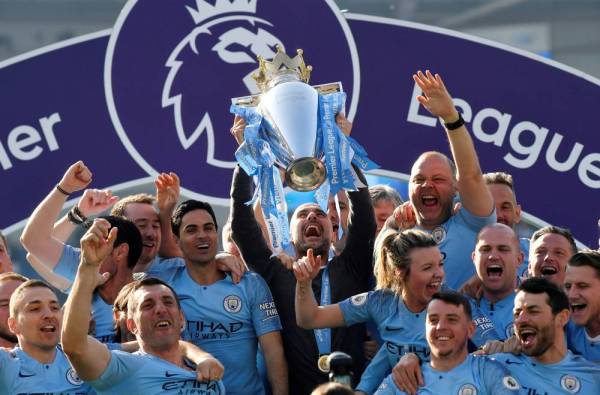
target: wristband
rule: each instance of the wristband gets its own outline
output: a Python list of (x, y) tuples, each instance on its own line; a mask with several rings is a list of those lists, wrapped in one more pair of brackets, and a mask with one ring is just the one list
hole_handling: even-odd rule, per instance
[(455, 122), (444, 123), (444, 128), (445, 126), (446, 130), (451, 131), (455, 130), (465, 125), (465, 122), (460, 112), (458, 114), (459, 117), (458, 120), (454, 121)]
[(65, 190), (61, 187), (60, 186), (59, 184), (56, 184), (55, 189), (56, 187), (56, 191), (57, 190), (64, 195), (68, 197), (71, 194)]
[[(89, 224), (87, 223), (88, 219), (84, 216), (78, 208), (77, 206), (73, 206), (69, 211), (67, 214), (68, 221), (76, 225), (81, 225), (83, 224), (85, 228), (89, 227)], [(88, 225), (87, 227), (85, 226)]]

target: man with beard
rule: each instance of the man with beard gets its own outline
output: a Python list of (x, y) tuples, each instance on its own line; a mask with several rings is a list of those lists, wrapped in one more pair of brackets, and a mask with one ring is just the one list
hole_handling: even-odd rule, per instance
[(505, 365), (529, 393), (540, 394), (576, 393), (585, 394), (600, 394), (600, 366), (572, 353), (567, 348), (565, 336), (565, 326), (569, 320), (569, 302), (567, 297), (558, 285), (544, 278), (532, 278), (523, 282), (517, 289), (514, 310), (514, 321), (515, 333), (521, 349), (521, 355), (507, 354), (495, 354), (494, 358)]
[[(284, 266), (280, 258), (272, 256), (268, 241), (263, 236), (252, 209), (245, 204), (252, 196), (252, 179), (238, 166), (234, 171), (231, 193), (232, 236), (247, 264), (264, 278), (269, 286), (281, 317), (283, 342), (289, 369), (290, 394), (306, 395), (320, 384), (327, 381), (328, 377), (317, 368), (319, 357), (334, 351), (343, 351), (353, 358), (354, 377), (359, 378), (363, 371), (365, 358), (362, 346), (365, 338), (365, 326), (361, 325), (318, 332), (303, 329), (296, 325), (294, 303), (296, 280), (290, 266)], [(339, 255), (330, 258), (330, 248), (332, 239), (332, 221), (318, 204), (303, 204), (295, 210), (290, 222), (291, 238), (295, 253), (294, 260), (306, 256), (309, 247), (331, 268), (322, 271), (312, 283), (312, 289), (315, 296), (322, 303), (327, 300), (331, 303), (339, 302), (356, 294), (371, 290), (373, 243), (376, 224), (367, 188), (360, 188), (356, 191), (348, 192), (349, 206), (349, 219), (345, 246)], [(236, 117), (231, 132), (238, 144), (242, 144), (245, 123), (242, 117)], [(347, 136), (350, 132), (350, 125), (341, 114), (337, 114), (336, 122)], [(367, 186), (366, 180), (360, 171), (355, 169), (361, 182)]]
[(207, 203), (188, 199), (177, 207), (172, 218), (172, 229), (185, 261), (185, 265), (162, 271), (161, 278), (175, 289), (181, 301), (186, 320), (184, 337), (211, 353), (223, 363), (225, 370), (223, 381), (229, 395), (259, 395), (265, 393), (256, 365), (257, 344), (261, 346), (273, 395), (287, 395), (287, 368), (280, 336), (281, 324), (272, 296), (266, 283), (258, 274), (250, 272), (245, 273), (238, 285), (234, 284), (231, 277), (218, 269), (215, 257), (218, 249), (217, 224), (213, 208)]
[[(517, 233), (517, 226), (521, 219), (521, 205), (517, 203), (513, 179), (512, 175), (504, 172), (492, 172), (484, 174), (484, 178), (490, 192), (494, 201), (496, 210), (497, 222), (509, 226)], [(527, 273), (528, 263), (529, 243), (529, 239), (525, 238), (519, 238), (520, 248), (524, 255), (524, 259), (517, 272), (518, 277), (525, 277)]]
[[(232, 235), (246, 263), (265, 279), (270, 288), (281, 317), (284, 348), (289, 367), (290, 394), (309, 394), (318, 385), (328, 380), (327, 376), (319, 370), (317, 364), (320, 356), (335, 351), (343, 351), (353, 358), (354, 377), (359, 378), (364, 368), (364, 358), (362, 345), (365, 335), (364, 325), (357, 325), (347, 328), (339, 328), (317, 332), (300, 328), (296, 325), (294, 302), (296, 280), (292, 271), (284, 266), (278, 257), (274, 257), (256, 221), (252, 208), (244, 204), (252, 198), (252, 180), (239, 166), (235, 169), (232, 184)], [(356, 191), (347, 192), (350, 202), (350, 218), (348, 226), (346, 246), (340, 255), (328, 259), (332, 237), (332, 224), (326, 213), (316, 204), (310, 203), (302, 205), (295, 210), (290, 223), (291, 237), (297, 260), (306, 255), (309, 248), (313, 248), (315, 256), (319, 255), (329, 269), (321, 271), (312, 284), (312, 290), (318, 301), (328, 300), (330, 304), (339, 302), (352, 296), (369, 290), (372, 273), (373, 240), (376, 224), (367, 188), (360, 188)], [(367, 185), (362, 172), (356, 171), (362, 182)]]
[(482, 283), (482, 296), (480, 300), (469, 298), (477, 331), (471, 339), (476, 346), (480, 347), (488, 340), (503, 340), (509, 338), (513, 333), (513, 309), (517, 276), (517, 270), (523, 260), (523, 254), (520, 250), (518, 238), (512, 229), (502, 223), (496, 223), (485, 226), (478, 234), (475, 249), (472, 255), (473, 262), (476, 268), (478, 277)]
[(65, 322), (62, 334), (62, 345), (65, 353), (81, 378), (100, 394), (156, 395), (165, 393), (218, 395), (224, 393), (224, 388), (220, 380), (223, 371), (221, 366), (210, 354), (202, 352), (198, 359), (199, 373), (197, 377), (180, 347), (180, 333), (184, 325), (184, 317), (175, 291), (161, 280), (150, 278), (138, 281), (132, 288), (128, 303), (127, 328), (135, 335), (141, 350), (133, 354), (128, 354), (121, 351), (109, 351), (106, 345), (87, 335), (92, 296), (94, 291), (106, 278), (106, 273), (101, 274), (103, 261), (114, 251), (114, 244), (120, 230), (102, 219), (97, 219), (81, 240), (81, 260), (73, 286), (65, 307)]
[(577, 253), (571, 257), (567, 267), (564, 288), (569, 300), (571, 311), (571, 320), (567, 326), (567, 336), (568, 346), (570, 350), (593, 362), (600, 363), (600, 251), (585, 250)]
[[(474, 268), (470, 263), (470, 254), (474, 248), (476, 235), (483, 226), (495, 222), (494, 203), (484, 180), (473, 143), (462, 117), (456, 109), (450, 96), (440, 76), (420, 71), (412, 77), (424, 94), (416, 98), (430, 113), (443, 121), (450, 146), (454, 162), (440, 152), (426, 152), (420, 155), (411, 168), (409, 184), (410, 211), (418, 229), (431, 233), (446, 257), (446, 285), (453, 289), (460, 289), (463, 284), (475, 274)], [(454, 202), (457, 192), (460, 196), (461, 207), (453, 214)]]
[[(469, 302), (461, 295), (453, 291), (435, 293), (427, 308), (426, 329), (427, 341), (431, 350), (430, 362), (422, 366), (424, 386), (418, 389), (417, 394), (462, 394), (500, 395), (509, 394), (519, 394), (520, 385), (516, 379), (510, 376), (508, 370), (499, 363), (487, 357), (469, 355), (467, 349), (467, 342), (474, 332)], [(404, 392), (397, 388), (390, 374), (383, 382), (375, 393), (377, 395), (393, 395), (411, 393), (416, 393), (408, 389)]]
[(11, 296), (13, 293), (20, 285), (28, 280), (27, 278), (19, 274), (10, 272), (0, 274), (0, 347), (8, 348), (12, 348), (17, 344), (18, 340), (16, 336), (10, 330), (8, 326), (9, 308), (9, 304)]
[[(564, 292), (554, 283), (544, 278), (538, 277), (525, 280), (517, 289), (513, 310), (514, 324), (517, 345), (510, 351), (521, 354), (505, 353), (493, 354), (493, 358), (505, 366), (519, 382), (527, 394), (596, 394), (600, 393), (600, 366), (572, 353), (567, 348), (565, 326), (569, 320), (569, 301)], [(402, 366), (394, 373), (394, 382), (415, 389), (423, 383), (416, 356), (412, 354), (401, 359)]]
[(573, 236), (569, 230), (555, 226), (547, 226), (540, 229), (533, 234), (531, 238), (529, 254), (529, 265), (528, 269), (530, 277), (543, 277), (562, 287), (564, 283), (567, 265), (570, 258), (578, 251)]
[[(56, 394), (84, 394), (93, 393), (90, 387), (81, 380), (74, 371), (60, 347), (58, 347), (61, 326), (62, 314), (61, 307), (55, 294), (47, 284), (38, 280), (28, 280), (20, 285), (13, 293), (10, 299), (10, 316), (8, 320), (9, 329), (17, 336), (18, 346), (9, 351), (0, 351), (0, 387), (5, 394)], [(86, 320), (89, 321), (89, 313)]]

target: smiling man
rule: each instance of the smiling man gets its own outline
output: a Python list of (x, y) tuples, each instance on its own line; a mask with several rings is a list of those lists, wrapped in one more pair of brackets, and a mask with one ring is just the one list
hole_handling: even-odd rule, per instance
[(518, 238), (511, 228), (501, 223), (486, 225), (478, 234), (475, 249), (472, 255), (473, 262), (476, 268), (477, 274), (482, 283), (483, 295), (479, 301), (469, 298), (473, 312), (474, 320), (477, 330), (477, 336), (471, 338), (476, 346), (481, 346), (488, 340), (503, 340), (513, 335), (513, 305), (515, 294), (514, 290), (517, 282), (517, 269), (523, 261), (523, 254), (520, 250)]
[(188, 199), (176, 208), (172, 218), (172, 229), (185, 261), (185, 265), (161, 271), (160, 277), (177, 291), (186, 317), (184, 337), (217, 357), (225, 367), (224, 383), (228, 394), (257, 395), (265, 393), (256, 365), (256, 352), (259, 343), (263, 352), (269, 380), (274, 395), (287, 394), (287, 365), (284, 355), (280, 332), (281, 326), (278, 312), (268, 287), (260, 276), (251, 272), (245, 273), (238, 285), (234, 284), (231, 277), (218, 269), (216, 258), (218, 244), (217, 223), (213, 208), (207, 203)]
[[(435, 293), (427, 308), (426, 327), (427, 342), (431, 350), (430, 362), (423, 365), (422, 370), (424, 385), (418, 389), (417, 394), (443, 395), (454, 394), (502, 395), (507, 394), (519, 394), (520, 386), (516, 379), (510, 376), (507, 369), (497, 362), (483, 356), (479, 357), (468, 354), (467, 343), (475, 330), (472, 323), (471, 311), (469, 303), (462, 295), (452, 291)], [(396, 387), (390, 374), (383, 382), (375, 393), (377, 395), (389, 395), (406, 394)]]
[(531, 238), (529, 254), (529, 275), (532, 277), (543, 277), (562, 287), (564, 283), (567, 265), (570, 258), (578, 251), (573, 236), (569, 230), (555, 226), (547, 226), (540, 229), (533, 234)]
[[(424, 93), (416, 98), (431, 114), (440, 118), (444, 124), (454, 162), (440, 152), (426, 152), (420, 155), (411, 168), (409, 184), (409, 198), (414, 212), (417, 228), (430, 232), (436, 240), (440, 248), (446, 255), (446, 283), (450, 288), (458, 290), (475, 272), (474, 267), (469, 264), (477, 233), (485, 225), (496, 221), (494, 203), (484, 180), (473, 143), (462, 117), (453, 104), (452, 99), (439, 75), (419, 72), (412, 77)], [(462, 207), (453, 214), (454, 200), (459, 193)]]
[(567, 327), (567, 339), (569, 349), (589, 360), (598, 363), (600, 362), (600, 252), (589, 250), (577, 253), (571, 257), (567, 267), (564, 288), (569, 300), (571, 311), (571, 320)]
[(600, 366), (572, 353), (567, 348), (564, 328), (569, 320), (569, 303), (566, 295), (556, 284), (544, 278), (530, 278), (522, 283), (517, 289), (514, 307), (514, 321), (515, 333), (521, 349), (521, 355), (506, 354), (495, 354), (494, 358), (505, 365), (508, 370), (517, 378), (528, 394), (600, 394)]
[(102, 219), (97, 219), (81, 240), (81, 260), (73, 286), (65, 307), (65, 322), (62, 334), (62, 345), (65, 353), (81, 378), (87, 381), (99, 395), (108, 394), (148, 395), (169, 394), (193, 394), (216, 395), (224, 394), (224, 388), (221, 382), (222, 367), (211, 355), (204, 352), (197, 362), (207, 368), (200, 374), (203, 381), (199, 380), (180, 348), (180, 333), (184, 325), (184, 317), (176, 294), (169, 286), (160, 280), (152, 278), (139, 281), (133, 286), (128, 303), (127, 328), (135, 335), (141, 350), (131, 355), (121, 351), (110, 351), (106, 345), (87, 335), (91, 310), (91, 302), (94, 289), (107, 278), (106, 273), (100, 274), (102, 262), (113, 252), (119, 229)]
[(47, 284), (38, 280), (28, 280), (20, 285), (12, 294), (10, 301), (10, 315), (8, 323), (10, 329), (18, 339), (18, 345), (10, 351), (0, 351), (0, 386), (2, 393), (11, 394), (27, 394), (34, 393), (75, 395), (92, 393), (91, 388), (80, 379), (70, 365), (64, 353), (58, 346), (60, 336), (62, 316), (61, 306), (55, 294)]

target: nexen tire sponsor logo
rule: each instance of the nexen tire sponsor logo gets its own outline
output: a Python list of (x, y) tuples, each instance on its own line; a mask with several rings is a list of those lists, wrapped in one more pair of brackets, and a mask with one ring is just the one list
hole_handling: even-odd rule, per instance
[[(512, 115), (493, 108), (484, 108), (475, 113), (470, 104), (466, 100), (454, 98), (454, 103), (460, 110), (466, 122), (471, 122), (470, 128), (475, 138), (484, 143), (491, 143), (498, 147), (503, 147), (507, 143), (512, 152), (507, 153), (503, 158), (511, 166), (521, 169), (531, 168), (538, 160), (547, 140), (549, 140), (545, 153), (545, 160), (548, 167), (558, 172), (566, 172), (576, 169), (579, 180), (588, 187), (594, 189), (600, 189), (600, 152), (583, 153), (585, 146), (577, 141), (573, 144), (567, 156), (564, 155), (568, 150), (566, 146), (561, 147), (564, 136), (557, 132), (551, 134), (548, 129), (531, 121), (525, 120), (512, 124)], [(412, 92), (407, 121), (425, 126), (436, 127), (438, 119), (418, 113), (420, 104), (415, 98), (421, 93), (416, 83)], [(529, 141), (533, 136), (533, 142), (527, 145), (521, 142), (526, 135)], [(561, 148), (561, 160), (557, 159), (558, 148)], [(487, 125), (484, 130), (484, 121)]]

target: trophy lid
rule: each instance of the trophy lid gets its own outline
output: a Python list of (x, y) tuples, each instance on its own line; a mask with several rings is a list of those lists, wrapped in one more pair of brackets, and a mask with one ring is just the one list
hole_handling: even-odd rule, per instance
[(258, 72), (252, 76), (255, 80), (261, 92), (265, 92), (277, 83), (289, 80), (300, 80), (306, 83), (309, 82), (312, 66), (305, 65), (302, 49), (297, 49), (297, 55), (291, 58), (285, 53), (280, 45), (276, 45), (277, 52), (272, 61), (265, 60), (262, 56), (258, 55), (259, 67)]

